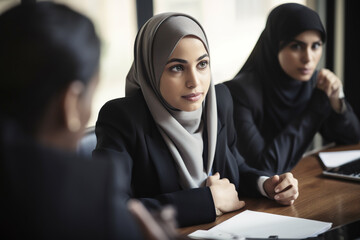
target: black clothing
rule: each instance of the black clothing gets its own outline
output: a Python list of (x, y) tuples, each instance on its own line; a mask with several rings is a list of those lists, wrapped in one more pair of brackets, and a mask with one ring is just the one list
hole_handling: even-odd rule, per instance
[(267, 114), (266, 109), (268, 104), (264, 98), (263, 92), (267, 90), (261, 84), (260, 77), (252, 73), (243, 73), (233, 80), (224, 83), (229, 88), (234, 100), (234, 118), (235, 126), (238, 136), (237, 146), (241, 155), (244, 157), (248, 165), (272, 174), (278, 174), (286, 172), (292, 169), (300, 159), (310, 144), (315, 134), (319, 131), (326, 141), (334, 141), (339, 144), (354, 144), (359, 142), (360, 136), (360, 129), (359, 122), (350, 105), (345, 101), (346, 107), (346, 111), (341, 114), (334, 112), (331, 107), (327, 96), (322, 90), (314, 89), (310, 99), (301, 111), (289, 113), (289, 118), (287, 124), (283, 125), (278, 124), (278, 120)]
[[(95, 129), (98, 141), (97, 146), (93, 153), (108, 152), (117, 152), (119, 161), (124, 162), (126, 177), (128, 185), (128, 193), (130, 197), (138, 198), (150, 209), (155, 209), (167, 204), (173, 204), (177, 210), (177, 219), (180, 226), (194, 225), (214, 221), (216, 216), (212, 195), (208, 187), (203, 187), (191, 189), (183, 189), (180, 184), (180, 180), (176, 164), (148, 108), (140, 89), (134, 96), (113, 100), (105, 104), (101, 109)], [(236, 136), (233, 123), (233, 108), (230, 93), (224, 85), (217, 85), (216, 90), (218, 117), (218, 130), (217, 143), (212, 173), (220, 172), (220, 178), (228, 178), (235, 186), (240, 196), (248, 195), (259, 196), (257, 181), (258, 177), (265, 174), (247, 166), (236, 148)], [(207, 142), (205, 133), (204, 142)]]
[(11, 124), (2, 124), (0, 131), (1, 180), (0, 184), (1, 208), (0, 212), (1, 226), (0, 238), (5, 239), (142, 239), (132, 217), (126, 208), (126, 199), (121, 193), (123, 186), (122, 174), (123, 168), (118, 161), (107, 160), (92, 160), (79, 158), (76, 154), (46, 147), (23, 135)]
[(238, 149), (249, 165), (273, 174), (280, 174), (291, 170), (300, 159), (310, 144), (316, 132), (319, 131), (326, 140), (335, 141), (340, 144), (347, 144), (358, 143), (360, 136), (360, 128), (359, 123), (349, 104), (344, 101), (347, 108), (346, 113), (338, 114), (332, 110), (327, 95), (316, 88), (317, 78), (317, 72), (312, 65), (304, 61), (298, 65), (315, 71), (308, 81), (299, 81), (286, 74), (280, 65), (278, 57), (279, 52), (301, 33), (308, 30), (317, 30), (320, 34), (322, 43), (325, 42), (326, 35), (325, 30), (317, 13), (304, 5), (293, 3), (287, 3), (278, 6), (270, 12), (265, 27), (247, 61), (233, 80), (225, 83), (230, 89), (234, 102), (234, 119), (238, 137)]
[(306, 82), (302, 82), (292, 78), (285, 73), (280, 65), (278, 58), (278, 54), (284, 44), (288, 43), (292, 40), (299, 34), (307, 30), (316, 30), (321, 34), (323, 44), (325, 41), (325, 30), (317, 13), (304, 5), (293, 3), (288, 3), (280, 5), (272, 10), (268, 17), (265, 28), (262, 33), (249, 57), (239, 72), (236, 77), (245, 72), (256, 72), (261, 84), (264, 88), (263, 97), (266, 106), (265, 110), (267, 115), (271, 117), (278, 128), (285, 127), (293, 115), (303, 111), (311, 97), (313, 89), (316, 84), (317, 73), (314, 73), (310, 80)]

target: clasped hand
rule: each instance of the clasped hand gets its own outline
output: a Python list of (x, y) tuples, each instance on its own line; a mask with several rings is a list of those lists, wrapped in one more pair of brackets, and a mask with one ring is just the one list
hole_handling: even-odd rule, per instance
[[(234, 211), (239, 209), (245, 206), (245, 202), (239, 200), (235, 185), (231, 183), (227, 178), (220, 179), (220, 175), (218, 172), (208, 178), (206, 182), (206, 186), (210, 188), (216, 210), (219, 216), (218, 212), (224, 213)], [(265, 191), (269, 198), (273, 199), (279, 203), (285, 205), (292, 205), (299, 195), (298, 188), (298, 181), (293, 177), (292, 173), (289, 172), (281, 175), (276, 175), (267, 179), (263, 185)]]
[(263, 187), (269, 198), (273, 199), (279, 203), (285, 205), (292, 205), (299, 195), (298, 186), (298, 180), (293, 177), (292, 173), (288, 172), (280, 175), (274, 175), (273, 177), (269, 178), (264, 182)]

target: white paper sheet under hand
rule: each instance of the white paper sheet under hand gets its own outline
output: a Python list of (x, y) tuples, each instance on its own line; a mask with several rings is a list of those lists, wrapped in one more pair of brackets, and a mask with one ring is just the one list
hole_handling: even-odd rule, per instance
[(332, 225), (332, 223), (312, 220), (301, 218), (292, 217), (253, 211), (247, 210), (206, 231), (199, 230), (194, 232), (189, 235), (190, 238), (199, 239), (203, 238), (214, 239), (227, 239), (236, 238), (241, 239), (242, 237), (255, 238), (267, 238), (270, 236), (278, 236), (278, 238), (303, 238), (314, 237), (328, 230)]
[(320, 151), (319, 156), (324, 165), (327, 169), (337, 167), (346, 163), (354, 160), (358, 158), (360, 158), (360, 150), (349, 150), (347, 151), (325, 152), (321, 152)]

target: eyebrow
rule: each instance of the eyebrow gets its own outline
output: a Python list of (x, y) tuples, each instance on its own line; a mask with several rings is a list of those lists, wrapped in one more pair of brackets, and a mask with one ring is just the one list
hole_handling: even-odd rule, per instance
[[(171, 58), (173, 59), (168, 60), (166, 64), (172, 63), (173, 62), (177, 62), (184, 63), (184, 64), (188, 63), (188, 61), (183, 59), (175, 58)], [(208, 57), (208, 54), (206, 53), (204, 54), (197, 59), (196, 61), (199, 61), (206, 57)]]
[[(292, 42), (295, 42), (299, 44), (306, 45), (306, 43), (302, 41), (295, 39), (293, 39)], [(312, 42), (312, 44), (315, 43), (322, 43), (322, 40), (320, 40)]]

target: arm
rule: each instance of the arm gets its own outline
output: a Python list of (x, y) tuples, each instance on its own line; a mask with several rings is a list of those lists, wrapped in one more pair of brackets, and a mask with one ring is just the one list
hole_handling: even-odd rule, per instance
[[(270, 198), (284, 205), (291, 205), (298, 196), (298, 183), (291, 173), (286, 173), (279, 176), (278, 175), (268, 178), (264, 181), (261, 180), (260, 176), (267, 176), (267, 174), (249, 167), (239, 153), (236, 147), (237, 136), (235, 130), (233, 120), (233, 108), (231, 98), (227, 89), (225, 87), (223, 94), (219, 94), (218, 106), (220, 106), (219, 117), (222, 121), (227, 123), (226, 127), (227, 129), (227, 146), (225, 149), (229, 150), (230, 154), (225, 154), (227, 162), (230, 160), (229, 166), (232, 163), (236, 163), (238, 171), (238, 177), (233, 178), (238, 180), (238, 190), (241, 195), (247, 195), (260, 196), (259, 192), (262, 192)], [(236, 169), (233, 165), (229, 169)]]
[[(149, 156), (149, 152), (146, 148), (146, 141), (142, 138), (144, 131), (140, 133), (138, 130), (142, 128), (137, 121), (143, 121), (145, 125), (148, 120), (145, 115), (141, 117), (132, 115), (124, 111), (123, 107), (118, 107), (111, 104), (107, 104), (101, 109), (96, 126), (96, 133), (98, 142), (93, 154), (110, 154), (116, 156), (117, 161), (121, 161), (125, 176), (122, 178), (124, 182), (122, 192), (126, 195), (126, 199), (137, 198), (149, 209), (159, 210), (166, 205), (173, 205), (177, 211), (177, 220), (180, 226), (185, 226), (204, 223), (214, 221), (216, 216), (212, 196), (209, 187), (185, 190), (181, 190), (176, 179), (168, 179), (175, 182), (176, 187), (170, 187), (167, 189), (162, 189), (159, 185), (167, 185), (159, 182), (161, 177), (154, 167), (155, 164), (151, 161), (156, 161), (156, 156)], [(142, 168), (147, 175), (145, 176), (137, 171), (141, 171)], [(131, 109), (139, 109), (132, 106), (130, 104)], [(143, 112), (141, 108), (138, 112)]]
[[(314, 136), (330, 113), (331, 109), (329, 102), (325, 94), (319, 90), (315, 90), (308, 106), (300, 116), (291, 122), (270, 142), (266, 142), (258, 127), (261, 123), (263, 115), (263, 109), (257, 110), (253, 105), (260, 105), (262, 108), (261, 88), (257, 89), (254, 95), (250, 97), (244, 89), (235, 85), (230, 87), (234, 101), (234, 118), (236, 129), (238, 136), (238, 148), (240, 152), (245, 158), (248, 164), (253, 167), (257, 168), (272, 174), (282, 173), (291, 169), (301, 157), (311, 142)], [(261, 102), (256, 102), (259, 98)]]
[(266, 173), (255, 169), (247, 165), (244, 159), (240, 154), (237, 148), (237, 136), (234, 125), (233, 116), (233, 105), (229, 90), (222, 84), (216, 85), (218, 108), (218, 117), (220, 122), (219, 127), (218, 141), (217, 146), (215, 159), (220, 159), (216, 162), (223, 162), (219, 167), (217, 163), (216, 171), (219, 171), (221, 176), (224, 176), (228, 178), (234, 183), (239, 194), (239, 196), (260, 196), (259, 189), (257, 183), (259, 176), (267, 176)]
[(328, 97), (333, 110), (330, 116), (324, 123), (320, 130), (320, 132), (324, 138), (328, 141), (334, 141), (338, 144), (355, 144), (359, 142), (360, 138), (360, 128), (359, 121), (352, 109), (349, 103), (343, 98), (342, 89), (342, 84), (339, 78), (335, 74), (330, 71), (326, 69), (321, 69), (318, 75), (317, 89), (318, 88), (324, 92), (325, 92)]

